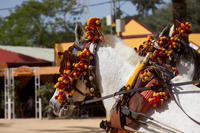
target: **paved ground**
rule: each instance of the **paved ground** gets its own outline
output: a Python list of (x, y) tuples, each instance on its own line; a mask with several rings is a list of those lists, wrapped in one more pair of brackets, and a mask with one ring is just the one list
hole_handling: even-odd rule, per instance
[(0, 119), (0, 132), (3, 133), (105, 133), (105, 131), (99, 128), (99, 124), (103, 118), (96, 118), (92, 119), (67, 119), (51, 120), (45, 119), (41, 120), (29, 119), (22, 119), (8, 120)]

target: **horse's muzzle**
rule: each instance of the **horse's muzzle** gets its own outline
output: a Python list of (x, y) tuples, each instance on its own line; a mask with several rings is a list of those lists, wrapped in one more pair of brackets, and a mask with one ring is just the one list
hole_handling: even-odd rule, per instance
[(62, 105), (57, 105), (57, 103), (54, 103), (50, 102), (49, 107), (52, 109), (50, 109), (54, 115), (61, 117), (70, 117), (71, 116), (73, 112), (76, 107), (75, 105), (68, 105), (60, 106)]

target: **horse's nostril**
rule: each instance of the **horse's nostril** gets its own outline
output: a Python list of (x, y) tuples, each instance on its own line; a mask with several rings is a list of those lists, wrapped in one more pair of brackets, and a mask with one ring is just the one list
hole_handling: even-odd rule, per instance
[(49, 103), (49, 111), (52, 112), (54, 112), (52, 113), (58, 116), (59, 111), (60, 107), (55, 103), (51, 101)]
[(69, 106), (65, 106), (63, 107), (62, 107), (59, 113), (59, 115), (60, 117), (65, 116), (66, 116), (67, 113), (69, 108), (67, 107)]

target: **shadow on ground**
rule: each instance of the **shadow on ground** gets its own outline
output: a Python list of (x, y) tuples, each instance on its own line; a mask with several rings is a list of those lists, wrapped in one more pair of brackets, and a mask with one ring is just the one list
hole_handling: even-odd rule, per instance
[(12, 125), (12, 123), (0, 123), (0, 127), (11, 127)]
[(72, 133), (87, 133), (91, 132), (92, 133), (105, 133), (105, 131), (100, 128), (91, 127), (79, 126), (68, 126), (64, 128), (67, 128), (65, 129), (30, 129), (33, 131), (42, 132), (40, 133), (45, 132), (49, 132), (49, 133), (53, 132), (57, 132)]

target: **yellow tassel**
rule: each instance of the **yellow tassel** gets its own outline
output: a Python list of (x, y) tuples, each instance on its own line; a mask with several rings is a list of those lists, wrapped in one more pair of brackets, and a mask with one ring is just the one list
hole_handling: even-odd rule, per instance
[(72, 91), (68, 94), (71, 96), (75, 93), (75, 90), (70, 90)]
[(157, 106), (157, 104), (154, 103), (153, 106), (155, 109)]
[(161, 103), (162, 106), (164, 102), (164, 99), (160, 99)]
[(62, 81), (66, 84), (66, 83), (70, 83), (66, 80)]
[(67, 62), (67, 66), (70, 66), (72, 64), (69, 62)]
[(70, 70), (65, 70), (65, 73), (68, 74), (72, 71)]
[(62, 81), (63, 79), (63, 77), (59, 77), (58, 80), (58, 81)]
[(166, 100), (169, 98), (166, 96), (163, 98)]
[(71, 84), (73, 82), (73, 78), (69, 77)]
[(84, 68), (87, 69), (89, 67), (86, 65), (84, 65)]
[(81, 51), (78, 51), (77, 55), (80, 56), (81, 55)]

